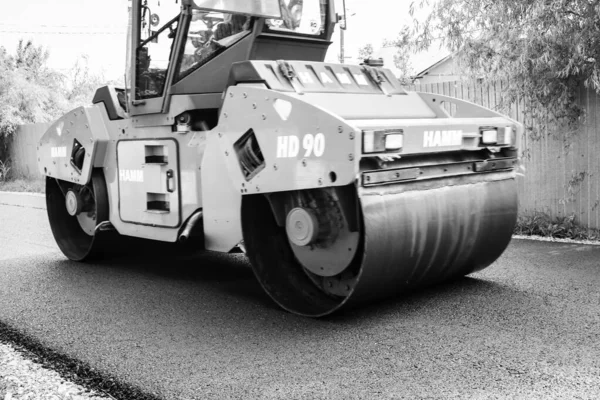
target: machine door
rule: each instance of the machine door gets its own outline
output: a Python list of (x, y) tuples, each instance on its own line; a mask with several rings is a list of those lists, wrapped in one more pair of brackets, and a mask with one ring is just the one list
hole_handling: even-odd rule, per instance
[(178, 42), (177, 34), (181, 18), (181, 5), (174, 1), (146, 0), (136, 0), (133, 14), (134, 18), (133, 41), (133, 62), (135, 67), (132, 72), (134, 81), (132, 87), (130, 115), (137, 115), (157, 113), (162, 112), (164, 102), (171, 79), (172, 69), (170, 68), (171, 62), (175, 56)]
[(119, 186), (119, 210), (121, 220), (125, 222), (162, 227), (174, 228), (181, 225), (178, 143), (173, 139), (161, 139), (157, 140), (125, 140), (118, 142), (117, 151)]

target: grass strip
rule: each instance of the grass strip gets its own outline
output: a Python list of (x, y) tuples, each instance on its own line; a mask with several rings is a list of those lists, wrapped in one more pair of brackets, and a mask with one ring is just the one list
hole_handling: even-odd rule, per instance
[(519, 216), (513, 234), (527, 236), (538, 236), (551, 238), (577, 240), (582, 241), (600, 241), (600, 230), (596, 229), (583, 227), (575, 221), (575, 213), (567, 216), (553, 218), (545, 212), (534, 212), (530, 214), (524, 214)]
[(8, 180), (4, 181), (0, 180), (0, 191), (13, 192), (36, 193), (45, 193), (45, 181), (40, 179), (41, 180), (15, 179), (13, 180)]

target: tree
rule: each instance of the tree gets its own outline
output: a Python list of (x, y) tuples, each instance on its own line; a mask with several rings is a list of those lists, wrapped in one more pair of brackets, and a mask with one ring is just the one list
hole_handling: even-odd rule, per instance
[(41, 47), (35, 47), (31, 41), (24, 43), (20, 40), (15, 56), (10, 56), (4, 47), (0, 49), (0, 144), (0, 152), (5, 152), (11, 138), (20, 124), (45, 122), (53, 118), (66, 108), (66, 103), (60, 91), (61, 75), (47, 68), (48, 52)]
[(411, 4), (411, 13), (414, 17), (415, 7), (431, 6), (431, 10), (423, 21), (415, 20), (415, 39), (412, 44), (417, 49), (427, 49), (436, 38), (453, 53), (468, 77), (482, 77), (489, 82), (504, 82), (503, 99), (507, 105), (520, 100), (528, 102), (529, 117), (535, 119), (541, 132), (546, 126), (556, 132), (575, 130), (584, 117), (583, 111), (577, 104), (578, 92), (582, 85), (600, 92), (600, 0), (478, 0), (420, 0)]
[(359, 48), (358, 53), (358, 57), (360, 61), (370, 58), (374, 52), (374, 50), (373, 45), (369, 43)]
[(412, 46), (413, 34), (408, 26), (404, 26), (395, 40), (385, 40), (383, 44), (384, 47), (396, 47), (396, 52), (394, 55), (394, 63), (396, 67), (400, 71), (399, 78), (401, 84), (406, 85), (410, 84), (412, 81), (411, 77), (413, 74), (413, 67), (410, 61), (410, 59), (412, 52)]
[(89, 59), (87, 55), (81, 55), (75, 62), (73, 66), (63, 80), (63, 88), (66, 99), (72, 106), (76, 107), (83, 104), (88, 104), (92, 101), (95, 91), (100, 87), (108, 84), (117, 85), (114, 81), (108, 82), (102, 73), (94, 73), (90, 68), (89, 63)]
[(5, 48), (0, 47), (0, 160), (4, 160), (6, 151), (11, 139), (20, 125), (32, 123), (41, 123), (53, 121), (67, 112), (79, 106), (89, 104), (96, 89), (103, 84), (104, 78), (91, 73), (86, 58), (77, 61), (75, 65), (68, 75), (62, 74), (48, 67), (49, 52), (40, 46), (36, 46), (30, 41), (25, 42), (21, 40), (18, 44), (15, 54), (11, 56)]
[(23, 40), (20, 40), (17, 48), (15, 57), (13, 58), (14, 68), (27, 72), (30, 77), (34, 78), (48, 71), (46, 66), (49, 56), (49, 52), (41, 47), (37, 47), (33, 45), (32, 41), (29, 41), (23, 45)]

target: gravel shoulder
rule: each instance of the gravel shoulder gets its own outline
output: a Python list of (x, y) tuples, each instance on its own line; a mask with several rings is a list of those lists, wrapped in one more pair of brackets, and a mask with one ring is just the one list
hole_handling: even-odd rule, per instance
[(85, 362), (54, 349), (31, 336), (0, 321), (0, 400), (29, 400), (36, 399), (85, 400), (89, 399), (98, 400), (108, 399), (137, 400), (161, 400), (155, 396), (121, 381), (110, 373), (99, 371)]
[(115, 399), (96, 391), (88, 389), (64, 379), (55, 371), (44, 367), (40, 364), (32, 361), (12, 346), (0, 342), (0, 399), (7, 400), (43, 399), (80, 400), (106, 400)]

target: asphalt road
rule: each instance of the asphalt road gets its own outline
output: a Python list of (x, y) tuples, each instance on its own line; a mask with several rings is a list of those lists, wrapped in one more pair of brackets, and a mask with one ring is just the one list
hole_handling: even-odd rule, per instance
[(515, 240), (502, 258), (490, 268), (469, 278), (382, 303), (318, 320), (299, 318), (278, 309), (262, 291), (250, 271), (243, 256), (205, 256), (193, 258), (164, 259), (149, 251), (139, 250), (134, 259), (85, 266), (67, 261), (54, 244), (44, 211), (0, 205), (0, 321), (22, 330), (51, 348), (84, 361), (131, 384), (169, 399), (278, 398), (334, 399), (451, 398), (596, 399), (600, 397), (600, 247)]

